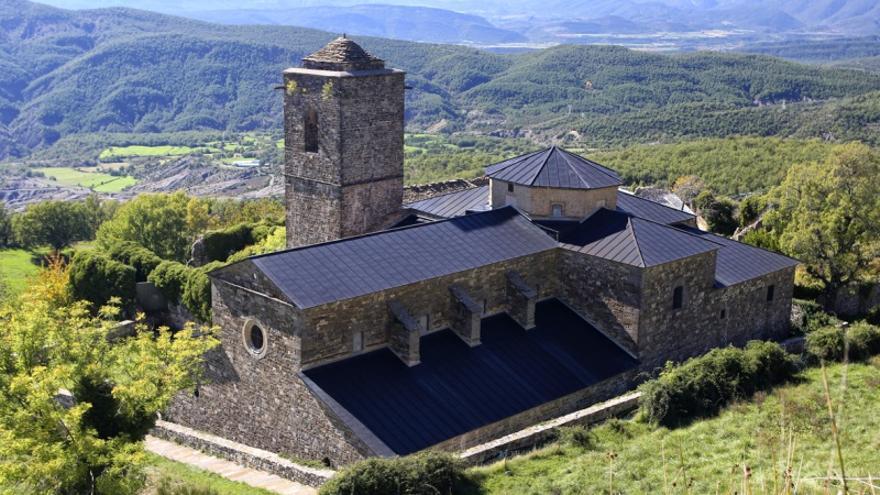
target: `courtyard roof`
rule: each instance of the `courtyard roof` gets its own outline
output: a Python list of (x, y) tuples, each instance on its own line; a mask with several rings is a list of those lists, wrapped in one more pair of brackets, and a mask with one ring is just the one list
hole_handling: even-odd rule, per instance
[(268, 277), (289, 300), (300, 308), (308, 308), (483, 266), (552, 249), (557, 246), (556, 242), (512, 207), (500, 209), (444, 220), (421, 224), (287, 250), (250, 258), (251, 262)]
[(402, 455), (421, 450), (448, 439), (570, 394), (637, 366), (637, 361), (559, 301), (549, 300), (536, 304), (536, 328), (526, 331), (505, 313), (482, 320), (482, 345), (471, 348), (448, 329), (421, 337), (421, 364), (408, 368), (387, 348), (305, 371), (307, 376), (396, 453)]
[(546, 149), (512, 158), (486, 168), (486, 175), (493, 179), (529, 186), (579, 189), (590, 189), (620, 186), (622, 181), (616, 172), (590, 160), (554, 146)]

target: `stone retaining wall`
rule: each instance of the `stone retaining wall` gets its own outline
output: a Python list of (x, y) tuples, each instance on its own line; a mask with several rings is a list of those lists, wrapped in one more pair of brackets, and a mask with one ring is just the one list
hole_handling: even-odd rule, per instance
[(255, 448), (213, 435), (198, 431), (181, 425), (159, 420), (151, 432), (154, 436), (186, 445), (209, 454), (221, 457), (247, 467), (267, 472), (314, 487), (319, 487), (337, 473), (333, 470), (315, 468), (298, 464), (271, 452)]

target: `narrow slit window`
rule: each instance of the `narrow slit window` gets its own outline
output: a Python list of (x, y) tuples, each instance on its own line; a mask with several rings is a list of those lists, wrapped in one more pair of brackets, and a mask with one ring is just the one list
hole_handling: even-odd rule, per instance
[(775, 285), (771, 285), (767, 287), (766, 300), (769, 302), (773, 301), (775, 296)]
[(678, 286), (674, 288), (673, 297), (673, 309), (678, 309), (682, 308), (683, 304), (683, 298), (684, 294), (683, 290), (683, 286)]
[(355, 332), (353, 338), (353, 352), (357, 353), (363, 351), (364, 347), (364, 332)]
[(318, 118), (317, 111), (310, 107), (306, 112), (304, 122), (304, 152), (314, 153), (318, 152)]
[(512, 193), (513, 191), (514, 193), (514, 184), (512, 183), (508, 183), (507, 186), (507, 191)]

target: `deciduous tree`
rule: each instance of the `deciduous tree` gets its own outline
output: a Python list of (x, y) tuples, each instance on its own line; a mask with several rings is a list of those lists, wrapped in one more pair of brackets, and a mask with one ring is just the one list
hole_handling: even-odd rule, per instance
[(139, 324), (131, 336), (115, 336), (115, 307), (106, 307), (97, 317), (91, 314), (84, 303), (69, 303), (65, 289), (66, 275), (59, 264), (54, 264), (22, 295), (0, 310), (0, 438), (0, 486), (12, 493), (77, 493), (123, 494), (136, 492), (141, 486), (143, 456), (141, 440), (155, 421), (157, 413), (167, 406), (175, 394), (194, 385), (200, 377), (204, 353), (217, 344), (210, 330), (197, 330), (190, 326), (174, 334), (164, 327), (153, 331)]
[(21, 214), (16, 216), (13, 225), (15, 236), (19, 243), (28, 247), (36, 247), (50, 245), (56, 252), (68, 246), (77, 241), (90, 239), (90, 230), (88, 218), (84, 204), (79, 202), (46, 201), (31, 205)]
[(852, 143), (838, 147), (824, 162), (796, 165), (791, 168), (782, 184), (770, 193), (774, 209), (767, 214), (768, 225), (779, 238), (779, 246), (787, 253), (803, 261), (807, 273), (823, 284), (826, 293), (833, 294), (841, 287), (866, 275), (871, 264), (880, 254), (880, 156), (864, 144)]
[(142, 194), (121, 206), (112, 218), (100, 226), (97, 235), (97, 239), (100, 246), (105, 249), (120, 241), (131, 241), (139, 244), (164, 259), (183, 261), (187, 260), (193, 236), (187, 218), (189, 198), (182, 192), (170, 194)]

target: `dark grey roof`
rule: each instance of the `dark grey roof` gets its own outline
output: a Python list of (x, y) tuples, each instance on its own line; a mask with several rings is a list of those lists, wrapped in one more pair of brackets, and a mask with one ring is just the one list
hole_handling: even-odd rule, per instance
[(344, 71), (384, 69), (384, 61), (370, 54), (352, 40), (343, 36), (333, 40), (319, 50), (303, 58), (303, 67), (310, 69)]
[(559, 301), (550, 300), (538, 303), (536, 310), (536, 328), (526, 331), (506, 314), (485, 318), (482, 323), (482, 345), (471, 348), (448, 329), (422, 337), (420, 349), (421, 364), (408, 368), (388, 348), (305, 371), (306, 375), (395, 452), (402, 455), (421, 450), (448, 439), (572, 393), (634, 367), (637, 362)]
[(798, 261), (789, 257), (736, 241), (691, 227), (684, 227), (683, 230), (721, 245), (721, 249), (717, 252), (716, 271), (716, 285), (722, 287), (734, 285), (751, 279), (797, 265)]
[(261, 271), (298, 307), (306, 308), (417, 282), (510, 259), (529, 255), (556, 247), (555, 241), (511, 207), (396, 229), (258, 256), (248, 259)]
[(550, 148), (510, 159), (486, 168), (486, 175), (497, 180), (530, 186), (581, 189), (589, 189), (619, 186), (622, 182), (618, 174), (614, 171), (578, 155), (570, 153), (554, 146)]
[(623, 213), (602, 208), (573, 228), (565, 231), (561, 235), (560, 242), (567, 248), (613, 261), (641, 267), (649, 267), (706, 252), (719, 249), (722, 245), (678, 229)]
[(430, 215), (443, 218), (449, 218), (462, 215), (470, 211), (484, 211), (488, 209), (488, 202), (489, 186), (481, 186), (438, 196), (431, 198), (407, 204), (405, 206), (414, 210)]
[(694, 214), (672, 208), (662, 204), (619, 190), (617, 197), (617, 210), (642, 218), (656, 222), (666, 224), (671, 224), (689, 221), (695, 218)]

